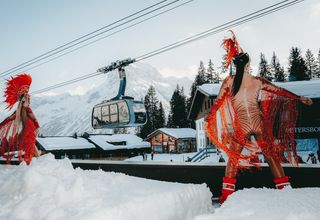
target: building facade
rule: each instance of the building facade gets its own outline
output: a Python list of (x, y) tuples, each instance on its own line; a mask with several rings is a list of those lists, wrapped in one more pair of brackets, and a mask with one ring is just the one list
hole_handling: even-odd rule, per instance
[(196, 132), (194, 129), (188, 128), (162, 128), (153, 132), (147, 136), (146, 141), (149, 141), (153, 152), (158, 153), (178, 153), (195, 152), (196, 150)]

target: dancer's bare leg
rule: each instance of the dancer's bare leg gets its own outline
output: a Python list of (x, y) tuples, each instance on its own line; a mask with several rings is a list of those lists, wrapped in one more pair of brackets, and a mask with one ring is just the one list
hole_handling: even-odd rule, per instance
[(284, 170), (279, 161), (275, 160), (272, 156), (264, 154), (264, 156), (265, 156), (271, 170), (271, 172), (274, 178), (278, 178), (286, 176), (285, 175), (285, 174)]
[(37, 148), (35, 144), (34, 147), (34, 157), (39, 157), (41, 155), (39, 150)]

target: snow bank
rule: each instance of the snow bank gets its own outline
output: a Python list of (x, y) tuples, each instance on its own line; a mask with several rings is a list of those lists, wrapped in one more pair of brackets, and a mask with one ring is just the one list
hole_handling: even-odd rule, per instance
[(289, 189), (280, 190), (270, 189), (253, 189), (247, 189), (235, 192), (220, 208), (215, 209), (215, 213), (208, 215), (196, 217), (195, 220), (273, 220), (316, 220), (320, 219), (320, 205), (319, 201), (320, 195), (320, 188), (311, 188)]
[(71, 162), (67, 159), (61, 160), (55, 160), (53, 155), (49, 154), (33, 160), (31, 165), (27, 166), (23, 164), (19, 166), (0, 166), (0, 219), (44, 219), (93, 220), (128, 220), (145, 220), (170, 220), (183, 220), (194, 219), (195, 216), (207, 213), (211, 210), (211, 194), (206, 185), (184, 184), (163, 182), (133, 177), (118, 173), (109, 173), (101, 171), (87, 171), (79, 169), (73, 169)]

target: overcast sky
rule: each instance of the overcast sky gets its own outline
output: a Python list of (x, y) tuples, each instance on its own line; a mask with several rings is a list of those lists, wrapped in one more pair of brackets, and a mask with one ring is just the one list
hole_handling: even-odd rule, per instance
[[(134, 58), (153, 50), (185, 38), (262, 8), (278, 2), (280, 0), (231, 0), (227, 1), (209, 0), (196, 0), (184, 6), (134, 27), (114, 35), (82, 49), (27, 72), (33, 76), (34, 82), (32, 86), (33, 91), (92, 72), (101, 67), (115, 60), (130, 57)], [(1, 28), (0, 41), (0, 73), (21, 63), (119, 19), (160, 1), (161, 0), (90, 0), (27, 0), (0, 0), (0, 24)], [(274, 50), (283, 65), (287, 65), (290, 47), (295, 46), (301, 48), (303, 53), (309, 48), (316, 55), (320, 47), (320, 0), (306, 0), (301, 3), (234, 28), (233, 28), (243, 49), (250, 54), (253, 67), (257, 66), (260, 52), (264, 53), (269, 61)], [(186, 76), (190, 78), (195, 76), (200, 59), (207, 63), (210, 58), (216, 66), (220, 65), (221, 57), (224, 52), (220, 46), (222, 38), (228, 35), (228, 32), (224, 32), (142, 61), (153, 66), (166, 76), (174, 75), (180, 77)], [(51, 92), (59, 93), (66, 90), (81, 93), (103, 82), (103, 75), (93, 79), (60, 89)]]

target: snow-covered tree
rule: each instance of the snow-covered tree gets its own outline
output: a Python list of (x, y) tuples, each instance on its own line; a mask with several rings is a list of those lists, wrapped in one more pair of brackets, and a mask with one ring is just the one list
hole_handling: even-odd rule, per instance
[(157, 129), (157, 122), (159, 110), (158, 108), (159, 102), (156, 96), (156, 92), (154, 87), (152, 86), (150, 86), (144, 99), (144, 102), (146, 110), (148, 115), (148, 119), (146, 124), (142, 126), (140, 132), (140, 136), (143, 138), (147, 137), (147, 135)]
[(219, 74), (214, 68), (214, 63), (213, 65), (211, 58), (208, 63), (207, 74), (207, 82), (210, 83), (219, 83), (221, 80)]
[(317, 71), (317, 65), (316, 60), (311, 50), (309, 48), (306, 52), (305, 59), (305, 61), (307, 69), (307, 74), (309, 78), (311, 78), (316, 77)]
[(275, 81), (280, 82), (281, 82), (285, 81), (285, 77), (284, 68), (282, 67), (281, 66), (279, 61), (276, 55), (275, 56), (275, 52), (273, 52), (273, 54), (270, 65), (270, 71), (272, 76), (274, 76)]
[(266, 59), (264, 54), (262, 52), (260, 55), (260, 61), (259, 66), (258, 75), (267, 79), (271, 81), (273, 78), (273, 76), (271, 74), (270, 67)]

